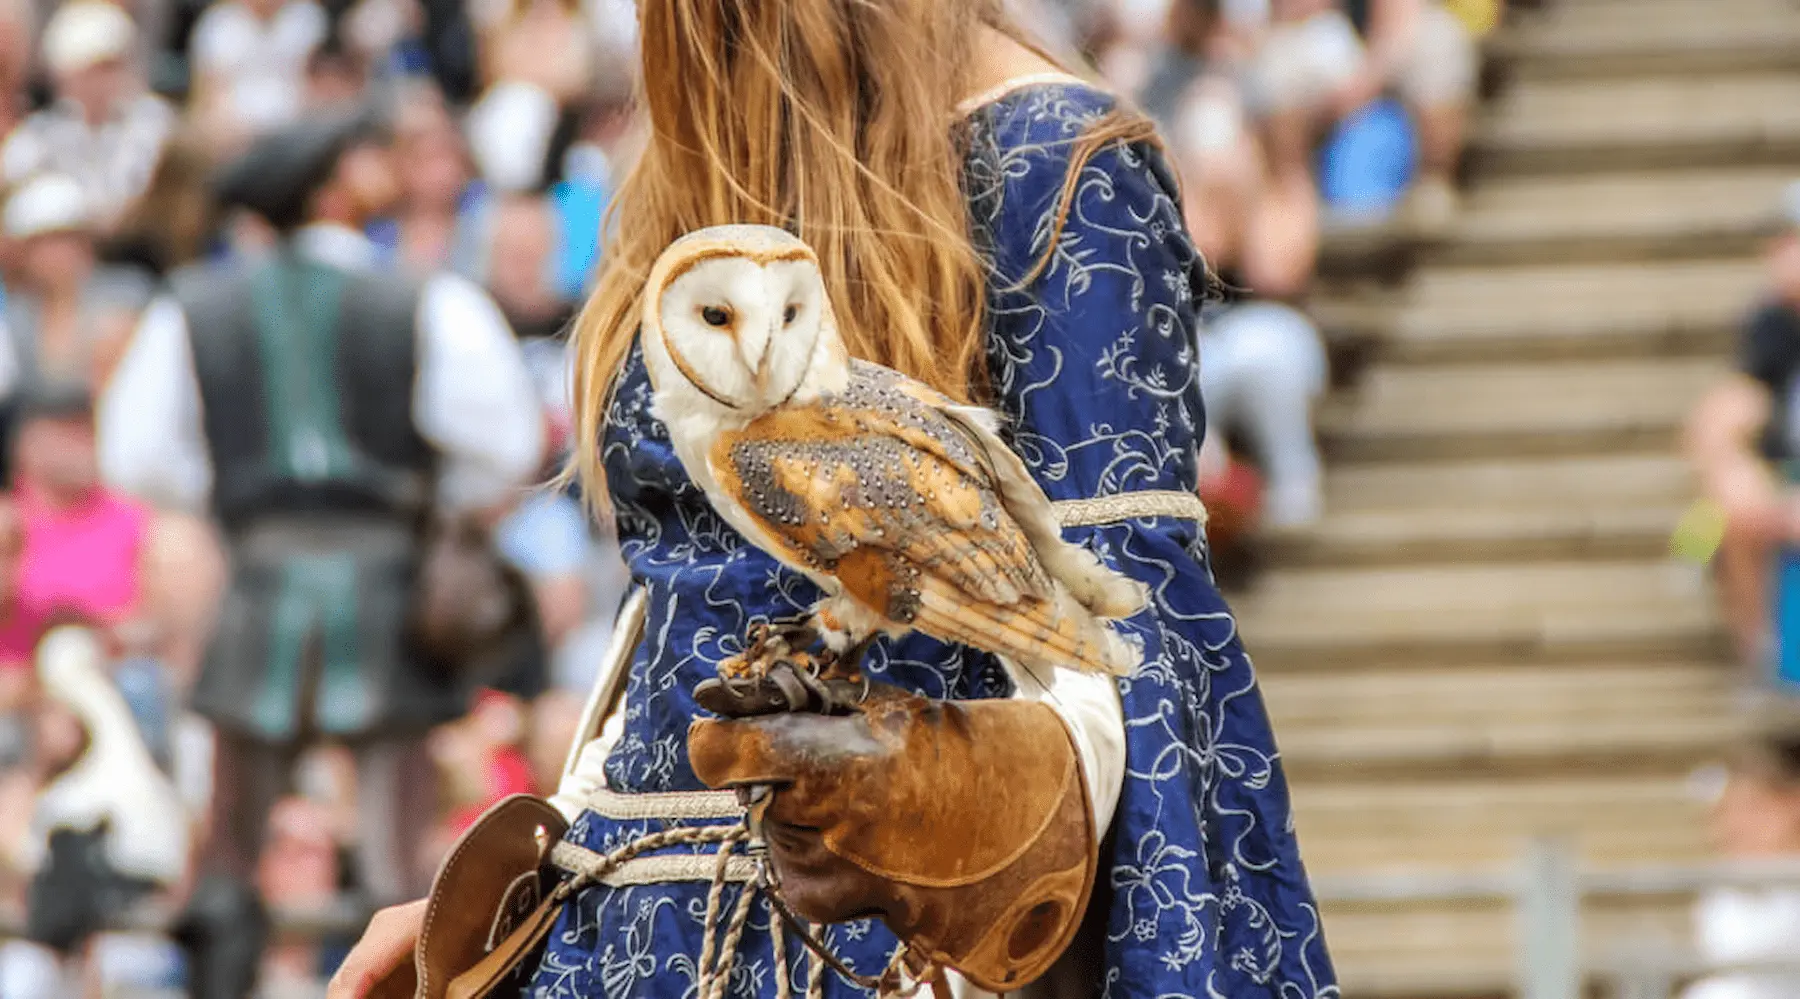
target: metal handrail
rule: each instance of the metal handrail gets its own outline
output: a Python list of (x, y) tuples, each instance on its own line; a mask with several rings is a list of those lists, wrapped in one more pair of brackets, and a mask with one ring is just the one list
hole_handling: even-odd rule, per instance
[(1800, 887), (1800, 857), (1689, 863), (1582, 866), (1571, 843), (1555, 836), (1530, 839), (1521, 863), (1515, 866), (1463, 871), (1394, 871), (1314, 878), (1313, 885), (1320, 902), (1369, 905), (1476, 902), (1512, 906), (1517, 920), (1519, 951), (1515, 974), (1516, 992), (1524, 999), (1579, 999), (1589, 981), (1603, 982), (1617, 999), (1667, 999), (1677, 982), (1714, 974), (1800, 975), (1800, 959), (1712, 962), (1686, 948), (1617, 949), (1607, 958), (1589, 957), (1580, 950), (1583, 899), (1691, 894), (1719, 888)]

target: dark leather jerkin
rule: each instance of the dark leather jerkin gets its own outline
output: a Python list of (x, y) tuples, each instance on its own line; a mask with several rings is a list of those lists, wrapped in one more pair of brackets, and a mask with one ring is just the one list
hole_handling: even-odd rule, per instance
[[(185, 316), (202, 407), (203, 433), (214, 474), (212, 505), (235, 562), (226, 606), (193, 696), (196, 709), (216, 723), (270, 743), (287, 742), (309, 731), (346, 738), (422, 731), (460, 715), (474, 686), (542, 655), (521, 639), (534, 634), (528, 586), (501, 562), (483, 529), (432, 512), (438, 456), (417, 430), (411, 409), (419, 369), (416, 325), (421, 291), (418, 283), (331, 266), (286, 246), (270, 262), (233, 270), (191, 270), (175, 275), (172, 286)], [(312, 677), (299, 648), (317, 642), (317, 675)]]

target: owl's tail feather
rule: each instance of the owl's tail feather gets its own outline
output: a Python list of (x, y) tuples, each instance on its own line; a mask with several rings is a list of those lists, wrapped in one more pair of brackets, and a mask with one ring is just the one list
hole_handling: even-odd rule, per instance
[(1064, 667), (1080, 671), (1130, 675), (1142, 661), (1140, 650), (1060, 589), (1053, 601), (1032, 600), (1004, 606), (974, 600), (949, 583), (929, 578), (921, 581), (920, 611), (913, 625), (928, 634), (987, 650), (1029, 667)]

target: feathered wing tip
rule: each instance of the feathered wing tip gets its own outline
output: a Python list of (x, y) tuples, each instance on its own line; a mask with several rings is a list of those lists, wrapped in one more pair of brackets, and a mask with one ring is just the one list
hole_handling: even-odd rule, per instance
[(913, 625), (927, 634), (981, 648), (1028, 667), (1057, 667), (1130, 676), (1142, 662), (1142, 652), (1135, 644), (1080, 604), (1070, 592), (1059, 587), (1056, 598), (1004, 606), (973, 600), (949, 583), (928, 577), (921, 582), (919, 611)]
[(1132, 581), (1107, 571), (1096, 562), (1094, 566), (1106, 575), (1108, 584), (1124, 584), (1138, 603), (1125, 613), (1104, 615), (1079, 605), (1073, 594), (1059, 600), (1065, 620), (1073, 624), (1082, 661), (1080, 668), (1090, 672), (1103, 672), (1121, 676), (1131, 676), (1142, 663), (1143, 653), (1139, 644), (1109, 623), (1108, 617), (1127, 617), (1141, 609), (1141, 588)]
[(1147, 605), (1149, 593), (1145, 586), (1106, 567), (1090, 550), (1064, 540), (1050, 502), (1016, 453), (1006, 446), (999, 433), (1001, 416), (991, 410), (966, 406), (944, 406), (939, 410), (963, 428), (989, 461), (1004, 506), (1030, 540), (1042, 565), (1087, 611), (1106, 619), (1121, 619), (1135, 615)]

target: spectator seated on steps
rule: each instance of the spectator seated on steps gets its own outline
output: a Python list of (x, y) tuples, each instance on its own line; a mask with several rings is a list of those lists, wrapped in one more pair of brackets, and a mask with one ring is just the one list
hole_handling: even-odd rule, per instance
[[(271, 811), (266, 842), (258, 861), (255, 881), (264, 900), (272, 909), (299, 912), (325, 911), (338, 899), (341, 890), (343, 844), (339, 841), (330, 808), (322, 802), (297, 796), (280, 800)], [(311, 999), (318, 995), (318, 979), (325, 977), (324, 956), (318, 940), (279, 939), (263, 955), (258, 993), (266, 999)]]
[(490, 690), (478, 694), (469, 716), (440, 728), (433, 736), (432, 752), (444, 779), (455, 787), (456, 801), (440, 830), (445, 846), (470, 827), (488, 808), (509, 795), (542, 793), (529, 758), (525, 752), (528, 718), (526, 705), (516, 697)]
[[(1171, 162), (1180, 172), (1186, 221), (1197, 248), (1213, 267), (1237, 266), (1250, 284), (1261, 288), (1271, 267), (1280, 275), (1282, 268), (1263, 260), (1284, 254), (1280, 228), (1262, 215), (1266, 199), (1265, 161), (1259, 137), (1249, 118), (1241, 84), (1248, 41), (1218, 0), (1174, 0), (1169, 9), (1164, 45), (1152, 59), (1149, 76), (1137, 97), (1167, 139)], [(1308, 258), (1297, 266), (1310, 270), (1310, 251)]]
[[(506, 196), (497, 205), (487, 286), (519, 340), (547, 419), (548, 461), (540, 481), (551, 479), (567, 454), (573, 422), (568, 397), (572, 359), (560, 334), (573, 318), (573, 304), (561, 296), (553, 281), (557, 234), (551, 206), (540, 197)], [(546, 486), (524, 498), (497, 527), (496, 540), (500, 553), (531, 580), (546, 646), (556, 650), (582, 622), (589, 596), (585, 573), (593, 549), (587, 514), (569, 492)]]
[(7, 993), (9, 999), (75, 995), (74, 980), (97, 980), (102, 995), (120, 994), (175, 986), (179, 959), (172, 943), (153, 934), (114, 934), (112, 921), (142, 900), (173, 901), (188, 875), (192, 839), (190, 816), (172, 781), (154, 764), (125, 701), (107, 676), (107, 649), (92, 626), (55, 627), (37, 646), (35, 667), (44, 696), (37, 710), (37, 764), (41, 782), (31, 807), (31, 829), (20, 845), (20, 865), (32, 873), (26, 920), (27, 937), (51, 956), (39, 988)]
[[(1321, 463), (1313, 432), (1314, 407), (1328, 385), (1328, 362), (1320, 332), (1309, 317), (1287, 302), (1299, 297), (1305, 286), (1282, 286), (1265, 267), (1253, 266), (1252, 233), (1220, 229), (1208, 264), (1223, 276), (1210, 291), (1221, 289), (1229, 299), (1210, 303), (1204, 310), (1199, 340), (1201, 389), (1208, 420), (1201, 452), (1202, 489), (1222, 488), (1219, 498), (1258, 496), (1253, 515), (1234, 518), (1243, 530), (1292, 531), (1313, 525), (1321, 514)], [(1239, 442), (1260, 472), (1260, 489), (1246, 489), (1241, 471), (1232, 474), (1229, 442)]]
[(398, 104), (394, 127), (394, 149), (400, 193), (393, 218), (382, 218), (369, 225), (369, 235), (390, 261), (411, 274), (420, 275), (446, 270), (476, 282), (483, 282), (489, 269), (496, 224), (493, 200), (475, 172), (467, 145), (441, 93), (429, 82), (409, 84)]
[(1466, 122), (1477, 84), (1478, 55), (1466, 24), (1436, 0), (1270, 0), (1270, 18), (1249, 71), (1251, 100), (1262, 123), (1269, 162), (1269, 181), (1282, 209), (1274, 217), (1288, 220), (1298, 235), (1316, 238), (1318, 205), (1311, 172), (1315, 145), (1330, 126), (1392, 90), (1405, 105), (1419, 131), (1418, 178), (1407, 208), (1407, 222), (1427, 235), (1439, 232), (1453, 219), (1457, 209), (1453, 176), (1462, 152)]
[(225, 0), (208, 6), (195, 26), (191, 47), (194, 82), (190, 105), (219, 143), (236, 151), (251, 139), (295, 121), (305, 109), (310, 57), (326, 39), (330, 20), (324, 8), (313, 0)]
[(1777, 231), (1765, 250), (1768, 285), (1765, 296), (1748, 315), (1739, 334), (1737, 370), (1706, 393), (1689, 419), (1685, 448), (1699, 475), (1703, 496), (1716, 510), (1721, 523), (1714, 565), (1725, 618), (1744, 662), (1759, 668), (1770, 654), (1770, 585), (1772, 561), (1779, 548), (1800, 543), (1800, 489), (1794, 473), (1800, 457), (1800, 308), (1800, 181), (1787, 189)]
[(1243, 439), (1264, 480), (1259, 522), (1264, 531), (1294, 531), (1312, 526), (1322, 514), (1321, 463), (1313, 431), (1313, 411), (1327, 384), (1328, 366), (1321, 336), (1312, 320), (1293, 306), (1272, 300), (1249, 299), (1218, 307), (1206, 320), (1200, 335), (1202, 393), (1208, 419), (1202, 451), (1202, 473), (1224, 471), (1228, 438)]

